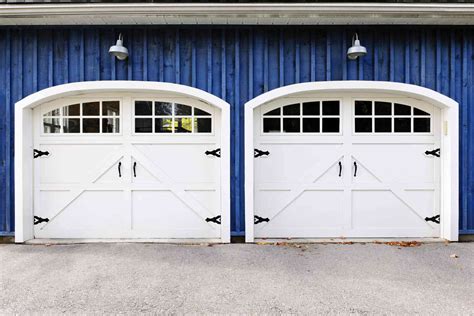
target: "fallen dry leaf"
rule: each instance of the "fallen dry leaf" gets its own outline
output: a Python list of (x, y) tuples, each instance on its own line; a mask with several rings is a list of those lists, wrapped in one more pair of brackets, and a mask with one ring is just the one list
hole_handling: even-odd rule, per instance
[(416, 247), (421, 246), (421, 242), (415, 241), (394, 241), (392, 242), (385, 242), (384, 244), (391, 246), (404, 247)]
[(308, 247), (305, 245), (298, 244), (296, 243), (281, 242), (277, 242), (273, 244), (277, 246), (291, 247), (295, 248), (300, 249), (303, 251), (307, 250)]

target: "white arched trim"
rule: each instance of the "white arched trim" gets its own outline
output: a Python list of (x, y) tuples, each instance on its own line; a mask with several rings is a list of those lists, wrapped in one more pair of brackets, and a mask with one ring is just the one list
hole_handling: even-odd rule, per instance
[(221, 124), (220, 128), (221, 134), (221, 201), (222, 205), (221, 220), (222, 242), (230, 242), (230, 106), (227, 102), (213, 95), (198, 89), (183, 85), (170, 83), (137, 81), (90, 81), (65, 84), (44, 89), (26, 97), (15, 104), (15, 242), (23, 242), (33, 238), (33, 133), (32, 129), (33, 119), (33, 109), (41, 104), (62, 98), (97, 93), (124, 92), (131, 93), (161, 93), (170, 94), (197, 99), (221, 110)]
[(441, 140), (441, 169), (441, 238), (457, 242), (459, 233), (459, 190), (458, 186), (459, 172), (458, 158), (459, 154), (459, 132), (458, 103), (452, 99), (435, 91), (415, 85), (399, 83), (378, 81), (328, 81), (324, 82), (310, 82), (286, 86), (269, 91), (245, 103), (245, 204), (246, 226), (246, 242), (254, 242), (254, 159), (253, 154), (254, 142), (254, 109), (260, 106), (284, 97), (297, 97), (303, 95), (314, 95), (328, 93), (370, 93), (387, 94), (402, 97), (407, 97), (423, 101), (441, 108), (441, 116), (442, 131)]

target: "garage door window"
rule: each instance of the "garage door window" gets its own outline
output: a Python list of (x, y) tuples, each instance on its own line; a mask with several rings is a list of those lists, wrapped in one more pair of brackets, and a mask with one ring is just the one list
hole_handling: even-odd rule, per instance
[(340, 133), (340, 101), (327, 101), (316, 101), (297, 103), (287, 105), (274, 109), (263, 114), (263, 133)]
[(415, 107), (403, 104), (379, 101), (356, 100), (354, 106), (355, 128), (355, 133), (391, 133), (395, 134), (414, 133), (431, 133), (431, 114)]
[(134, 110), (135, 133), (175, 133), (179, 134), (184, 133), (212, 133), (212, 118), (210, 113), (198, 108), (183, 104), (158, 101), (148, 101), (141, 100), (135, 101)]
[(120, 133), (120, 101), (95, 101), (91, 102), (78, 103), (65, 106), (50, 111), (43, 115), (43, 133), (48, 134), (85, 134), (92, 133), (97, 134)]

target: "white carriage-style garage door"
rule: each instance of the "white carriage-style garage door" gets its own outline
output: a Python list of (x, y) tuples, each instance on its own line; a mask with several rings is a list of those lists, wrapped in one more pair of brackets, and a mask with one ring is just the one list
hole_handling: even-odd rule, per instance
[(34, 109), (34, 145), (36, 157), (34, 161), (34, 238), (185, 238), (219, 239), (227, 233), (220, 230), (222, 206), (230, 202), (222, 200), (221, 188), (227, 184), (221, 180), (222, 162), (220, 157), (221, 139), (221, 110), (206, 103), (192, 98), (157, 95), (116, 93), (112, 95), (86, 95), (79, 98), (64, 98), (43, 104)]
[(439, 237), (440, 183), (440, 109), (434, 106), (411, 98), (396, 98), (379, 95), (335, 94), (322, 97), (296, 98), (285, 98), (265, 104), (254, 110), (254, 212), (255, 216), (254, 229), (256, 238), (320, 237)]

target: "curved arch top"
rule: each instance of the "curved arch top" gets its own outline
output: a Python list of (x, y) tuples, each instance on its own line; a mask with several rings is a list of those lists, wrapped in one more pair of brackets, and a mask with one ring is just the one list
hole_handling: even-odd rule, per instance
[(59, 98), (90, 93), (115, 92), (140, 92), (145, 93), (168, 92), (175, 93), (184, 96), (195, 98), (222, 109), (228, 110), (230, 106), (227, 102), (209, 93), (199, 89), (183, 85), (171, 83), (143, 81), (88, 81), (84, 82), (78, 82), (59, 85), (44, 89), (28, 96), (17, 102), (16, 106), (20, 108), (33, 108), (43, 103)]
[(378, 81), (326, 81), (322, 82), (310, 82), (290, 85), (274, 89), (263, 94), (247, 102), (245, 106), (253, 109), (261, 105), (279, 98), (307, 92), (371, 92), (388, 93), (406, 96), (416, 98), (425, 101), (441, 108), (446, 108), (457, 107), (458, 103), (454, 100), (433, 90), (426, 88), (410, 84), (392, 82)]

